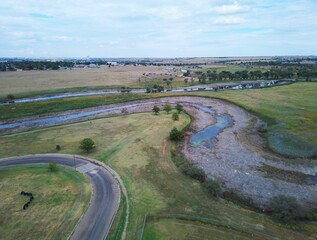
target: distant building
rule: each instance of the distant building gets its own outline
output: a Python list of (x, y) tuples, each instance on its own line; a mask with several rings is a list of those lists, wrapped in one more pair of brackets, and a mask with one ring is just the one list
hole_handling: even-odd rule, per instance
[(108, 65), (114, 66), (117, 66), (119, 64), (116, 62), (108, 62), (107, 61)]

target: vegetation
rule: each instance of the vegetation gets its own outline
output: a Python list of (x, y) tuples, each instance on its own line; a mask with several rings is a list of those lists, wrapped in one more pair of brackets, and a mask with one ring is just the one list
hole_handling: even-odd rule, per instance
[(172, 116), (172, 118), (174, 121), (178, 121), (179, 119), (179, 114), (176, 112), (174, 112)]
[(96, 146), (95, 147), (95, 142), (90, 138), (85, 138), (80, 141), (80, 145), (79, 148), (86, 151), (87, 153), (93, 150)]
[(57, 170), (57, 166), (56, 162), (50, 162), (48, 165), (48, 169), (52, 172), (58, 171)]
[(169, 113), (172, 109), (171, 105), (169, 104), (165, 104), (163, 108), (164, 111), (166, 111), (166, 113)]
[(152, 110), (155, 115), (158, 115), (160, 111), (160, 108), (159, 107), (155, 105)]
[(41, 61), (22, 61), (20, 62), (8, 62), (10, 63), (4, 62), (5, 63), (1, 62), (0, 65), (0, 70), (3, 71), (16, 71), (17, 69), (28, 70), (45, 70), (49, 69), (53, 70), (57, 70), (61, 67), (65, 67), (69, 68), (74, 66), (74, 63), (70, 62), (59, 61), (55, 62)]
[[(0, 169), (0, 178), (1, 188), (0, 195), (1, 199), (0, 206), (1, 211), (0, 228), (0, 237), (8, 240), (23, 239), (67, 239), (80, 217), (88, 206), (91, 193), (90, 185), (87, 179), (81, 174), (69, 168), (61, 168), (52, 175), (45, 165), (31, 165), (27, 166), (9, 167)], [(23, 206), (28, 199), (20, 195), (21, 191), (33, 192), (34, 197), (32, 202), (26, 210), (23, 210)], [(33, 144), (28, 143), (29, 147)]]
[(176, 111), (177, 109), (178, 113), (181, 113), (183, 110), (183, 106), (181, 104), (177, 104), (176, 107)]
[[(51, 152), (53, 144), (57, 142), (63, 145), (61, 152), (71, 154), (85, 154), (78, 150), (78, 142), (87, 136), (91, 136), (99, 147), (89, 156), (107, 163), (122, 177), (129, 194), (130, 212), (129, 225), (127, 231), (127, 239), (140, 239), (140, 235), (143, 228), (145, 214), (156, 217), (164, 214), (170, 223), (166, 229), (167, 233), (174, 232), (180, 232), (182, 228), (189, 238), (195, 238), (197, 231), (201, 232), (201, 239), (209, 239), (215, 236), (221, 237), (223, 227), (228, 237), (236, 236), (242, 239), (254, 238), (259, 235), (259, 239), (263, 239), (276, 237), (283, 239), (306, 239), (305, 235), (291, 230), (285, 225), (272, 222), (269, 217), (245, 209), (230, 203), (215, 201), (206, 191), (197, 180), (193, 180), (179, 171), (171, 160), (170, 148), (174, 149), (174, 143), (167, 140), (171, 126), (181, 130), (190, 123), (190, 118), (182, 113), (179, 121), (173, 121), (169, 115), (163, 114), (157, 117), (149, 113), (144, 113), (110, 118), (100, 119), (86, 122), (56, 127), (18, 134), (0, 137), (0, 143), (2, 147), (0, 151), (1, 157), (9, 156)], [(144, 239), (154, 239), (160, 235), (166, 225), (161, 225), (161, 218), (158, 219), (158, 224), (153, 229), (152, 218), (145, 223)], [(264, 225), (263, 230), (257, 230), (256, 224)], [(312, 233), (317, 233), (317, 229), (309, 224)], [(121, 215), (116, 223), (120, 225)], [(188, 228), (195, 221), (195, 226)]]
[(281, 195), (272, 198), (269, 205), (269, 210), (272, 211), (272, 216), (276, 219), (280, 221), (290, 223), (290, 222), (294, 222), (297, 220), (307, 220), (308, 218), (308, 212), (304, 207), (299, 204), (295, 198), (287, 196)]
[(183, 139), (184, 135), (183, 131), (179, 130), (175, 127), (171, 130), (171, 131), (169, 136), (170, 140), (175, 141), (179, 141)]
[(219, 197), (220, 196), (222, 192), (221, 187), (218, 181), (208, 178), (203, 184), (203, 185), (211, 196), (215, 197)]

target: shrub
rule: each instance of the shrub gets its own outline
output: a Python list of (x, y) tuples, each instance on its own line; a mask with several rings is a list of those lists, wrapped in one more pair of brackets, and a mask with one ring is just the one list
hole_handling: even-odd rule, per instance
[(183, 106), (181, 104), (177, 104), (176, 106), (176, 110), (178, 111), (179, 114), (182, 110), (183, 112)]
[(175, 112), (174, 114), (173, 112), (172, 118), (174, 121), (178, 121), (179, 119), (179, 114)]
[(203, 185), (211, 196), (215, 197), (219, 197), (220, 196), (222, 192), (221, 187), (218, 181), (214, 180), (208, 178), (204, 183)]
[(15, 98), (16, 97), (12, 94), (8, 94), (7, 97), (8, 100), (14, 100)]
[(238, 194), (233, 191), (227, 191), (223, 192), (223, 197), (228, 201), (230, 201), (236, 204), (241, 206), (251, 208), (249, 209), (257, 210), (258, 208), (256, 204), (255, 203), (252, 198), (248, 197), (242, 196)]
[(200, 168), (193, 166), (189, 164), (186, 164), (182, 166), (182, 170), (184, 173), (186, 175), (201, 182), (205, 182), (206, 178), (206, 175), (204, 171)]
[(57, 170), (57, 164), (54, 162), (50, 162), (48, 165), (48, 169), (53, 172)]
[(172, 109), (171, 105), (169, 104), (165, 104), (163, 108), (164, 110), (165, 111), (167, 112), (165, 113), (169, 113)]
[(171, 131), (169, 136), (170, 140), (177, 141), (181, 140), (184, 136), (183, 132), (178, 130), (175, 126)]
[(293, 222), (297, 220), (303, 220), (308, 219), (308, 211), (301, 205), (298, 202), (294, 197), (284, 196), (285, 195), (280, 195), (272, 198), (269, 203), (269, 209), (272, 213), (272, 216), (276, 219), (283, 222)]
[(60, 151), (61, 150), (61, 146), (60, 145), (56, 145), (56, 151)]
[(160, 108), (159, 107), (155, 105), (152, 110), (156, 116), (157, 115), (158, 115), (160, 111)]

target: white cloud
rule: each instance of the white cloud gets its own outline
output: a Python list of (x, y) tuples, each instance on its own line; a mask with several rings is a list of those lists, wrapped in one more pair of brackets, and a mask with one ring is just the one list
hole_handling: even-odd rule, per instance
[(231, 25), (242, 24), (247, 22), (246, 19), (242, 18), (243, 17), (233, 16), (219, 16), (221, 17), (217, 17), (214, 21), (214, 24), (227, 25)]

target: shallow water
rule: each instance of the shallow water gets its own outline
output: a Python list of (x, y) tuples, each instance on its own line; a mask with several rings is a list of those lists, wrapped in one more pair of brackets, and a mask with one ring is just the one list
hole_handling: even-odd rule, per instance
[(310, 185), (317, 185), (317, 176), (308, 176), (307, 178), (306, 176), (305, 182)]
[(190, 141), (191, 145), (195, 147), (201, 145), (205, 146), (207, 148), (212, 148), (213, 142), (215, 137), (224, 129), (232, 125), (233, 121), (231, 116), (227, 114), (219, 116), (216, 117), (216, 123), (195, 134), (191, 136)]

